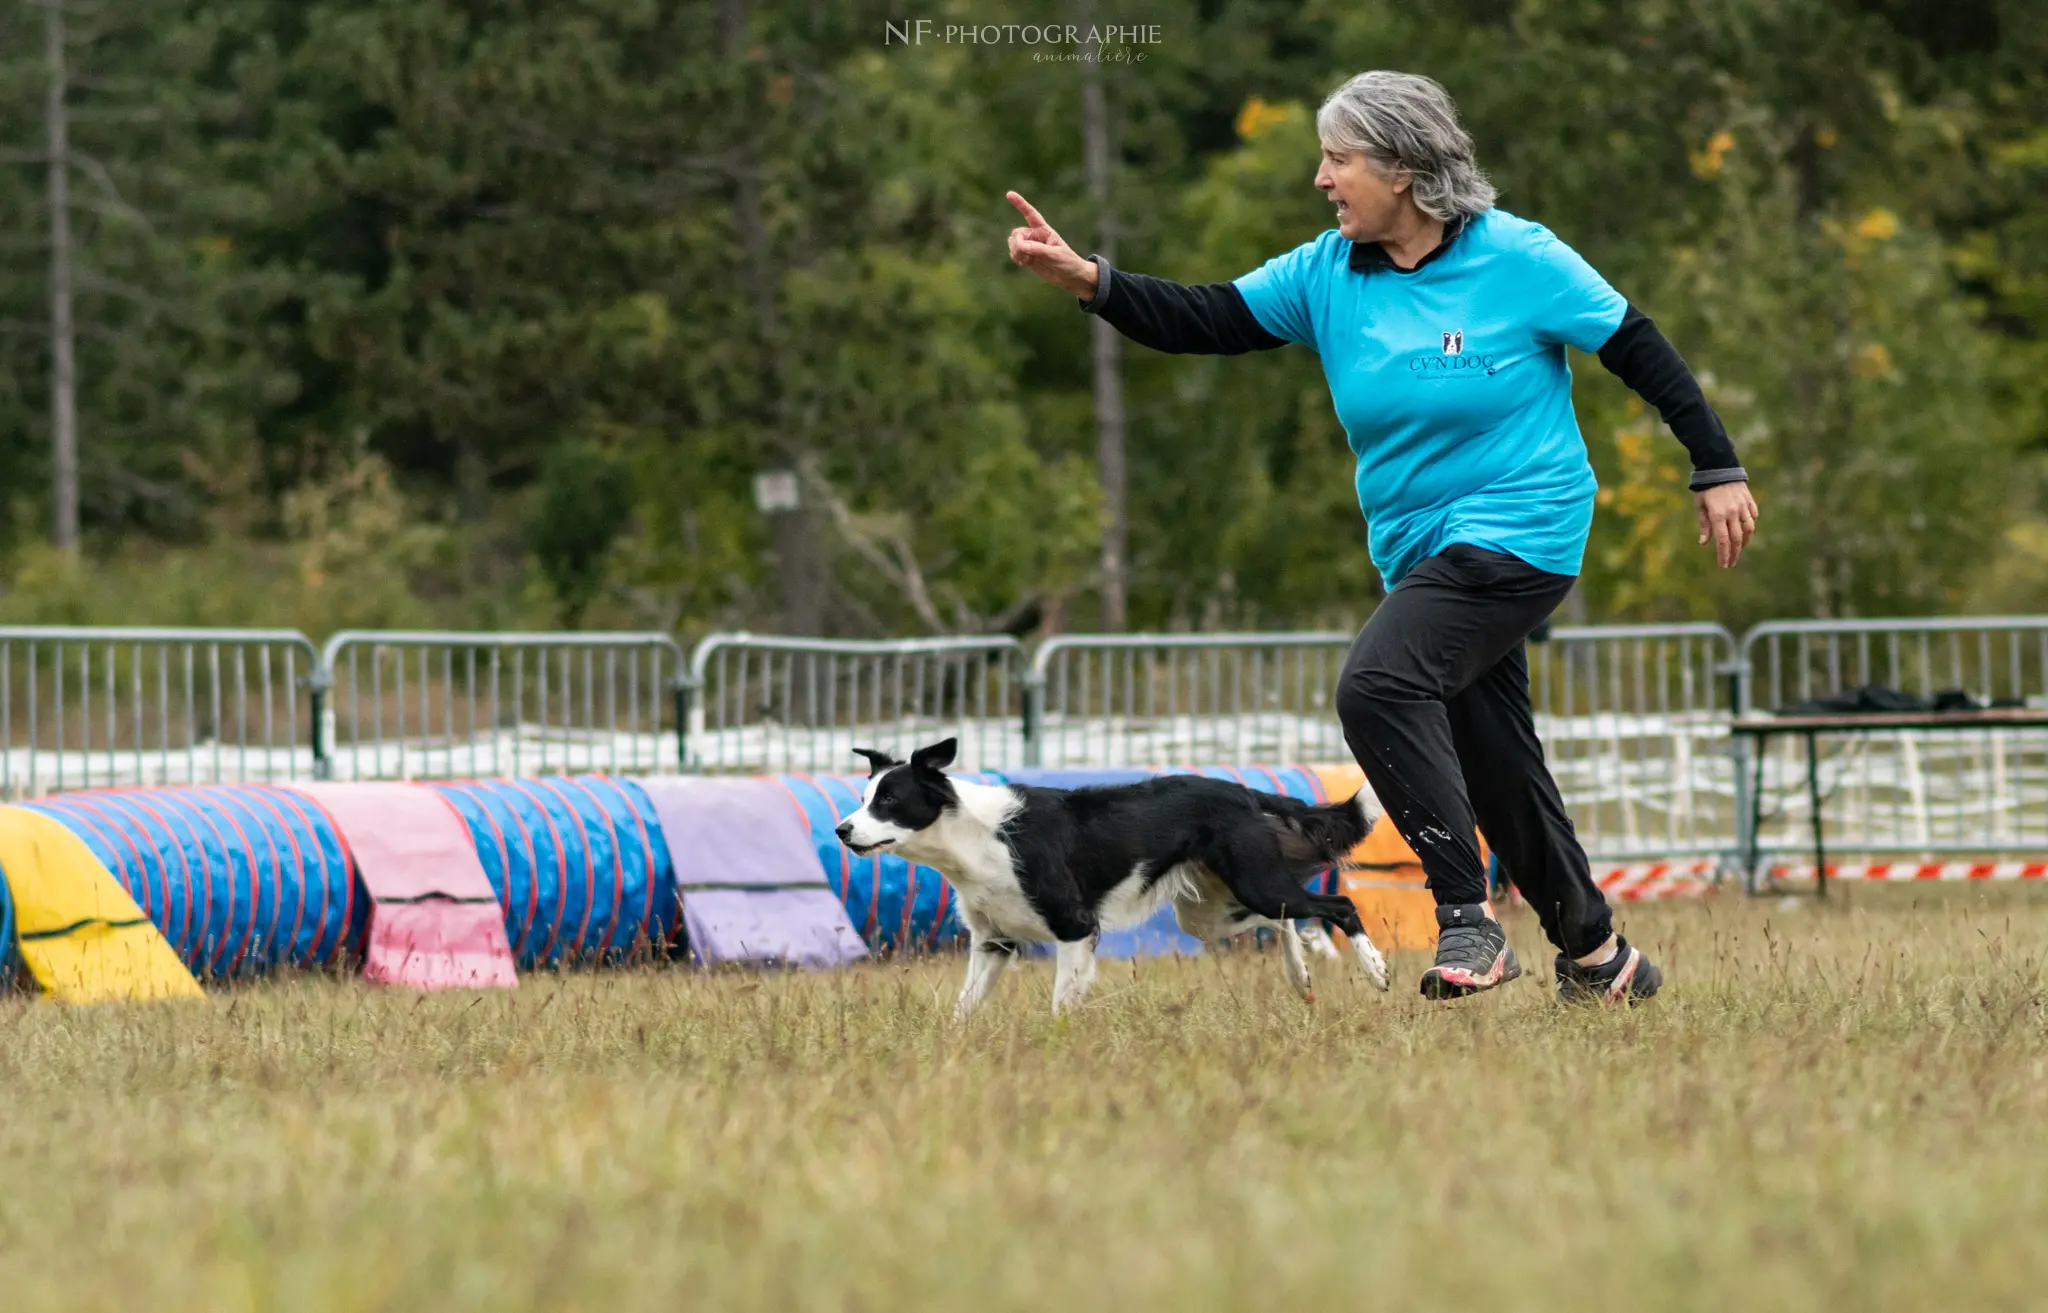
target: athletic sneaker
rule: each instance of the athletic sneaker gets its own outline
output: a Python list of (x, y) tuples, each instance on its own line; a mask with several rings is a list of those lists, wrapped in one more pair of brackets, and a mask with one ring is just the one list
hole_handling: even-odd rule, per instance
[(1499, 922), (1488, 917), (1483, 904), (1438, 906), (1436, 913), (1439, 935), (1434, 965), (1423, 973), (1419, 990), (1425, 998), (1450, 999), (1488, 990), (1518, 977), (1522, 970)]
[(1569, 1003), (1592, 1002), (1631, 1004), (1654, 996), (1662, 984), (1661, 970), (1623, 937), (1618, 937), (1616, 954), (1601, 966), (1583, 967), (1561, 953), (1555, 961), (1560, 1000)]

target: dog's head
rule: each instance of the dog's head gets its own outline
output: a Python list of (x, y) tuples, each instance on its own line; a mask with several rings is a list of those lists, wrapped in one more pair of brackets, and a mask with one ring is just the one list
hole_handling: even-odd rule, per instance
[(842, 842), (860, 857), (900, 845), (936, 824), (959, 800), (954, 786), (942, 770), (954, 760), (957, 744), (953, 738), (916, 750), (907, 763), (897, 761), (883, 750), (854, 749), (869, 761), (871, 770), (861, 807), (842, 821), (835, 831)]

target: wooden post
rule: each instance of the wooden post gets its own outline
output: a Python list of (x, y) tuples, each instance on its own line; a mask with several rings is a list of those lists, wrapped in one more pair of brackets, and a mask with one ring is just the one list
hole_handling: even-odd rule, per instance
[(68, 554), (76, 552), (79, 520), (75, 347), (68, 185), (69, 163), (65, 16), (61, 0), (45, 0), (46, 20), (48, 195), (51, 253), (51, 282), (50, 286), (53, 545)]
[[(1125, 448), (1126, 418), (1120, 373), (1121, 335), (1097, 315), (1091, 318), (1094, 398), (1097, 435), (1098, 478), (1104, 500), (1105, 515), (1101, 545), (1102, 588), (1101, 629), (1110, 632), (1122, 631), (1127, 625), (1128, 533)], [(1082, 89), (1085, 170), (1098, 231), (1097, 252), (1114, 263), (1117, 238), (1111, 186), (1113, 172), (1108, 108), (1102, 80), (1100, 40), (1088, 42)], [(1093, 0), (1085, 0), (1081, 7), (1082, 25), (1094, 28)]]

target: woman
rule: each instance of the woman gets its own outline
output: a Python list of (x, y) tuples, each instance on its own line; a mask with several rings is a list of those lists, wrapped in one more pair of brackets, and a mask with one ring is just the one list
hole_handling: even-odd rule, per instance
[(1546, 228), (1499, 210), (1448, 94), (1427, 77), (1378, 70), (1355, 76), (1326, 100), (1316, 117), (1323, 157), (1314, 182), (1336, 206), (1337, 227), (1233, 281), (1192, 287), (1124, 272), (1073, 252), (1018, 193), (1008, 197), (1028, 222), (1009, 235), (1011, 257), (1137, 342), (1165, 352), (1234, 354), (1300, 343), (1320, 353), (1337, 413), (1357, 458), (1356, 485), (1374, 560), (1389, 590), (1350, 648), (1335, 698), (1348, 744), (1399, 830), (1419, 856), (1437, 903), (1437, 958), (1420, 983), (1425, 997), (1452, 998), (1497, 987), (1522, 970), (1492, 912), (1474, 827), (1481, 829), (1559, 951), (1555, 967), (1561, 997), (1631, 1003), (1656, 993), (1662, 973), (1616, 932), (1534, 733), (1524, 641), (1568, 593), (1582, 564), (1597, 486), (1571, 406), (1566, 345), (1590, 352), (1651, 404), (1690, 452), (1701, 539), (1731, 568), (1753, 535), (1758, 511), (1729, 438), (1683, 361), (1654, 325)]

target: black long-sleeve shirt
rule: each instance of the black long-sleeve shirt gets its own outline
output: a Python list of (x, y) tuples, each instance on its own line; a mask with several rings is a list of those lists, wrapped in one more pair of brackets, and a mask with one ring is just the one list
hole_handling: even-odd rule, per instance
[[(1166, 353), (1233, 355), (1285, 346), (1288, 341), (1264, 329), (1233, 282), (1188, 285), (1116, 269), (1098, 255), (1099, 283), (1094, 297), (1080, 304), (1138, 343)], [(1630, 302), (1619, 326), (1597, 353), (1601, 363), (1656, 410), (1691, 455), (1691, 490), (1747, 480), (1725, 429), (1684, 360), (1647, 315)], [(1377, 243), (1353, 243), (1349, 263), (1353, 271), (1366, 275), (1394, 266)], [(1457, 233), (1454, 228), (1422, 264), (1443, 253)]]

